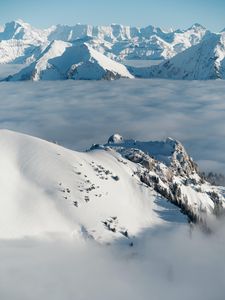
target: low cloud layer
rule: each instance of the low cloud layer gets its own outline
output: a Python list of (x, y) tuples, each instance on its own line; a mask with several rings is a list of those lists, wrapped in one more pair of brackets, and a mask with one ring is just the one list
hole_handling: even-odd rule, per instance
[(205, 235), (197, 230), (191, 233), (188, 228), (181, 228), (163, 231), (159, 229), (155, 232), (146, 232), (138, 238), (134, 247), (123, 245), (97, 246), (92, 242), (82, 243), (75, 240), (59, 240), (45, 241), (27, 239), (7, 242), (1, 240), (0, 255), (1, 259), (0, 276), (0, 298), (10, 300), (37, 300), (41, 299), (56, 300), (66, 299), (87, 300), (91, 299), (124, 300), (148, 299), (187, 300), (191, 299), (218, 300), (224, 300), (225, 287), (224, 283), (225, 273), (224, 233), (220, 231), (220, 235)]
[[(182, 225), (166, 230), (147, 231), (138, 237), (133, 248), (120, 243), (108, 246), (98, 246), (92, 242), (82, 243), (75, 240), (54, 238), (50, 240), (31, 239), (0, 241), (0, 299), (13, 300), (38, 300), (42, 299), (55, 300), (88, 300), (92, 299), (123, 300), (149, 299), (160, 300), (187, 300), (191, 299), (210, 300), (223, 300), (225, 292), (225, 238), (224, 224), (217, 224), (214, 234), (207, 235)], [(104, 143), (113, 132), (119, 132), (127, 138), (131, 137), (142, 140), (161, 139), (171, 136), (183, 142), (190, 154), (205, 168), (211, 170), (224, 171), (225, 127), (224, 115), (225, 107), (225, 87), (223, 81), (200, 82), (153, 80), (122, 80), (111, 82), (77, 82), (73, 81), (57, 82), (44, 82), (0, 83), (0, 127), (23, 132), (53, 141), (57, 141), (64, 146), (79, 150), (87, 148), (93, 143)]]
[(161, 139), (171, 136), (182, 141), (195, 160), (199, 161), (203, 168), (223, 172), (225, 164), (224, 150), (225, 146), (225, 122), (224, 118), (225, 104), (225, 87), (223, 81), (184, 81), (148, 80), (121, 80), (112, 82), (101, 81), (97, 82), (70, 81), (52, 82), (38, 82), (0, 83), (1, 104), (0, 117), (0, 128), (6, 128), (23, 132), (50, 140), (54, 140), (67, 147), (79, 150), (87, 148), (93, 143), (104, 143), (110, 134), (118, 131), (127, 138), (131, 137), (144, 140)]

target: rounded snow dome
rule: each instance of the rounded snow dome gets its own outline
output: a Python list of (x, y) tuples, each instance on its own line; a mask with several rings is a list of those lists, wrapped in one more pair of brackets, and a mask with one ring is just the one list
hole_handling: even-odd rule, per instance
[(122, 136), (118, 134), (113, 134), (113, 135), (109, 137), (108, 142), (108, 144), (119, 144), (124, 142), (122, 141), (124, 141)]

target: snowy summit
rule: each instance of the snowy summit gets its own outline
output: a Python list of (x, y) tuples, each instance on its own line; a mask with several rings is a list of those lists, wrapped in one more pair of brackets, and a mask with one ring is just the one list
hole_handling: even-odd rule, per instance
[[(0, 238), (16, 238), (26, 236), (37, 236), (57, 232), (66, 235), (72, 235), (79, 239), (93, 239), (101, 243), (114, 240), (121, 239), (128, 244), (132, 244), (136, 236), (146, 228), (155, 228), (160, 225), (165, 227), (178, 222), (185, 222), (189, 219), (195, 222), (204, 222), (224, 207), (223, 189), (208, 184), (198, 173), (197, 167), (180, 143), (172, 139), (160, 142), (142, 142), (121, 139), (120, 135), (114, 135), (106, 145), (92, 147), (88, 152), (75, 152), (54, 144), (29, 136), (5, 130), (0, 130), (0, 162), (2, 170), (0, 178), (1, 200), (3, 208), (0, 213)], [(171, 217), (165, 218), (166, 213)]]
[(66, 79), (85, 80), (96, 80), (105, 79), (109, 80), (121, 78), (133, 78), (125, 66), (107, 57), (93, 49), (85, 43), (79, 44), (73, 44), (61, 41), (53, 41), (40, 56), (37, 60), (29, 65), (13, 76), (10, 76), (8, 80), (31, 80), (35, 81), (40, 80), (62, 80)]

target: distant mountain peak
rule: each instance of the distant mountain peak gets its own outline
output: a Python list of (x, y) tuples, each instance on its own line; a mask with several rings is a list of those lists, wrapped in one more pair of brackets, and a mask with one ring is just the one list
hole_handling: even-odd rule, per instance
[(14, 22), (19, 24), (22, 25), (27, 24), (25, 25), (30, 24), (24, 21), (24, 20), (19, 18), (20, 19), (16, 19)]
[(201, 42), (191, 47), (180, 53), (168, 60), (158, 65), (143, 69), (139, 68), (134, 69), (130, 70), (134, 75), (138, 74), (139, 77), (152, 78), (163, 78), (187, 80), (200, 80), (221, 79), (225, 79), (225, 33), (215, 34), (217, 33), (208, 33), (204, 37)]
[(37, 29), (33, 27), (28, 23), (27, 23), (20, 19), (17, 19), (17, 20), (6, 23), (4, 27), (0, 32), (0, 40), (20, 40), (26, 42), (28, 41), (31, 44), (39, 46), (47, 41), (48, 29), (47, 31), (45, 30)]
[(122, 78), (133, 78), (125, 66), (109, 58), (93, 49), (91, 46), (86, 43), (74, 43), (76, 44), (55, 40), (49, 44), (36, 61), (32, 63), (13, 76), (9, 76), (6, 80), (12, 81), (29, 80), (37, 81), (40, 80), (63, 80), (68, 79), (81, 80), (99, 80), (103, 79), (110, 80)]
[(192, 29), (201, 29), (206, 30), (206, 28), (202, 25), (198, 23), (194, 23), (189, 29), (189, 30)]
[(20, 27), (24, 28), (28, 28), (32, 29), (32, 26), (28, 23), (24, 21), (21, 19), (17, 19), (6, 23), (5, 25), (5, 29), (12, 27), (16, 29), (16, 28)]
[[(116, 23), (104, 26), (96, 26), (78, 23), (74, 25), (60, 25), (52, 26), (44, 30), (35, 28), (21, 19), (16, 19), (18, 20), (6, 23), (4, 27), (0, 28), (0, 41), (11, 40), (19, 40), (39, 47), (44, 43), (54, 40), (61, 40), (65, 42), (72, 42), (89, 37), (88, 44), (94, 49), (112, 59), (118, 61), (144, 59), (157, 60), (167, 59), (172, 57), (190, 47), (200, 42), (206, 33), (204, 27), (197, 23), (187, 30), (166, 30), (162, 28), (151, 25), (144, 27), (126, 26)], [(23, 61), (32, 61), (33, 58), (30, 51), (25, 52), (25, 47), (19, 48), (16, 46), (10, 53), (9, 48), (0, 52), (0, 62), (12, 62), (20, 60)]]

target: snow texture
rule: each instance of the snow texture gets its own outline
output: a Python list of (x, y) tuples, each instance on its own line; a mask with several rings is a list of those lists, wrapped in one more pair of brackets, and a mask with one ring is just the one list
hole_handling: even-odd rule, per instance
[[(41, 236), (56, 233), (80, 239), (90, 238), (100, 242), (104, 242), (119, 239), (127, 240), (127, 244), (132, 243), (135, 236), (146, 228), (154, 227), (158, 225), (165, 226), (171, 222), (185, 222), (185, 218), (173, 204), (169, 205), (164, 198), (164, 204), (161, 196), (141, 182), (138, 177), (133, 175), (138, 171), (138, 165), (122, 157), (116, 152), (112, 150), (95, 150), (84, 153), (71, 151), (54, 144), (25, 135), (5, 130), (0, 130), (0, 162), (2, 170), (0, 178), (0, 186), (2, 198), (1, 204), (5, 209), (1, 210), (0, 223), (0, 239), (6, 239)], [(163, 214), (171, 214), (170, 218), (164, 218)]]

